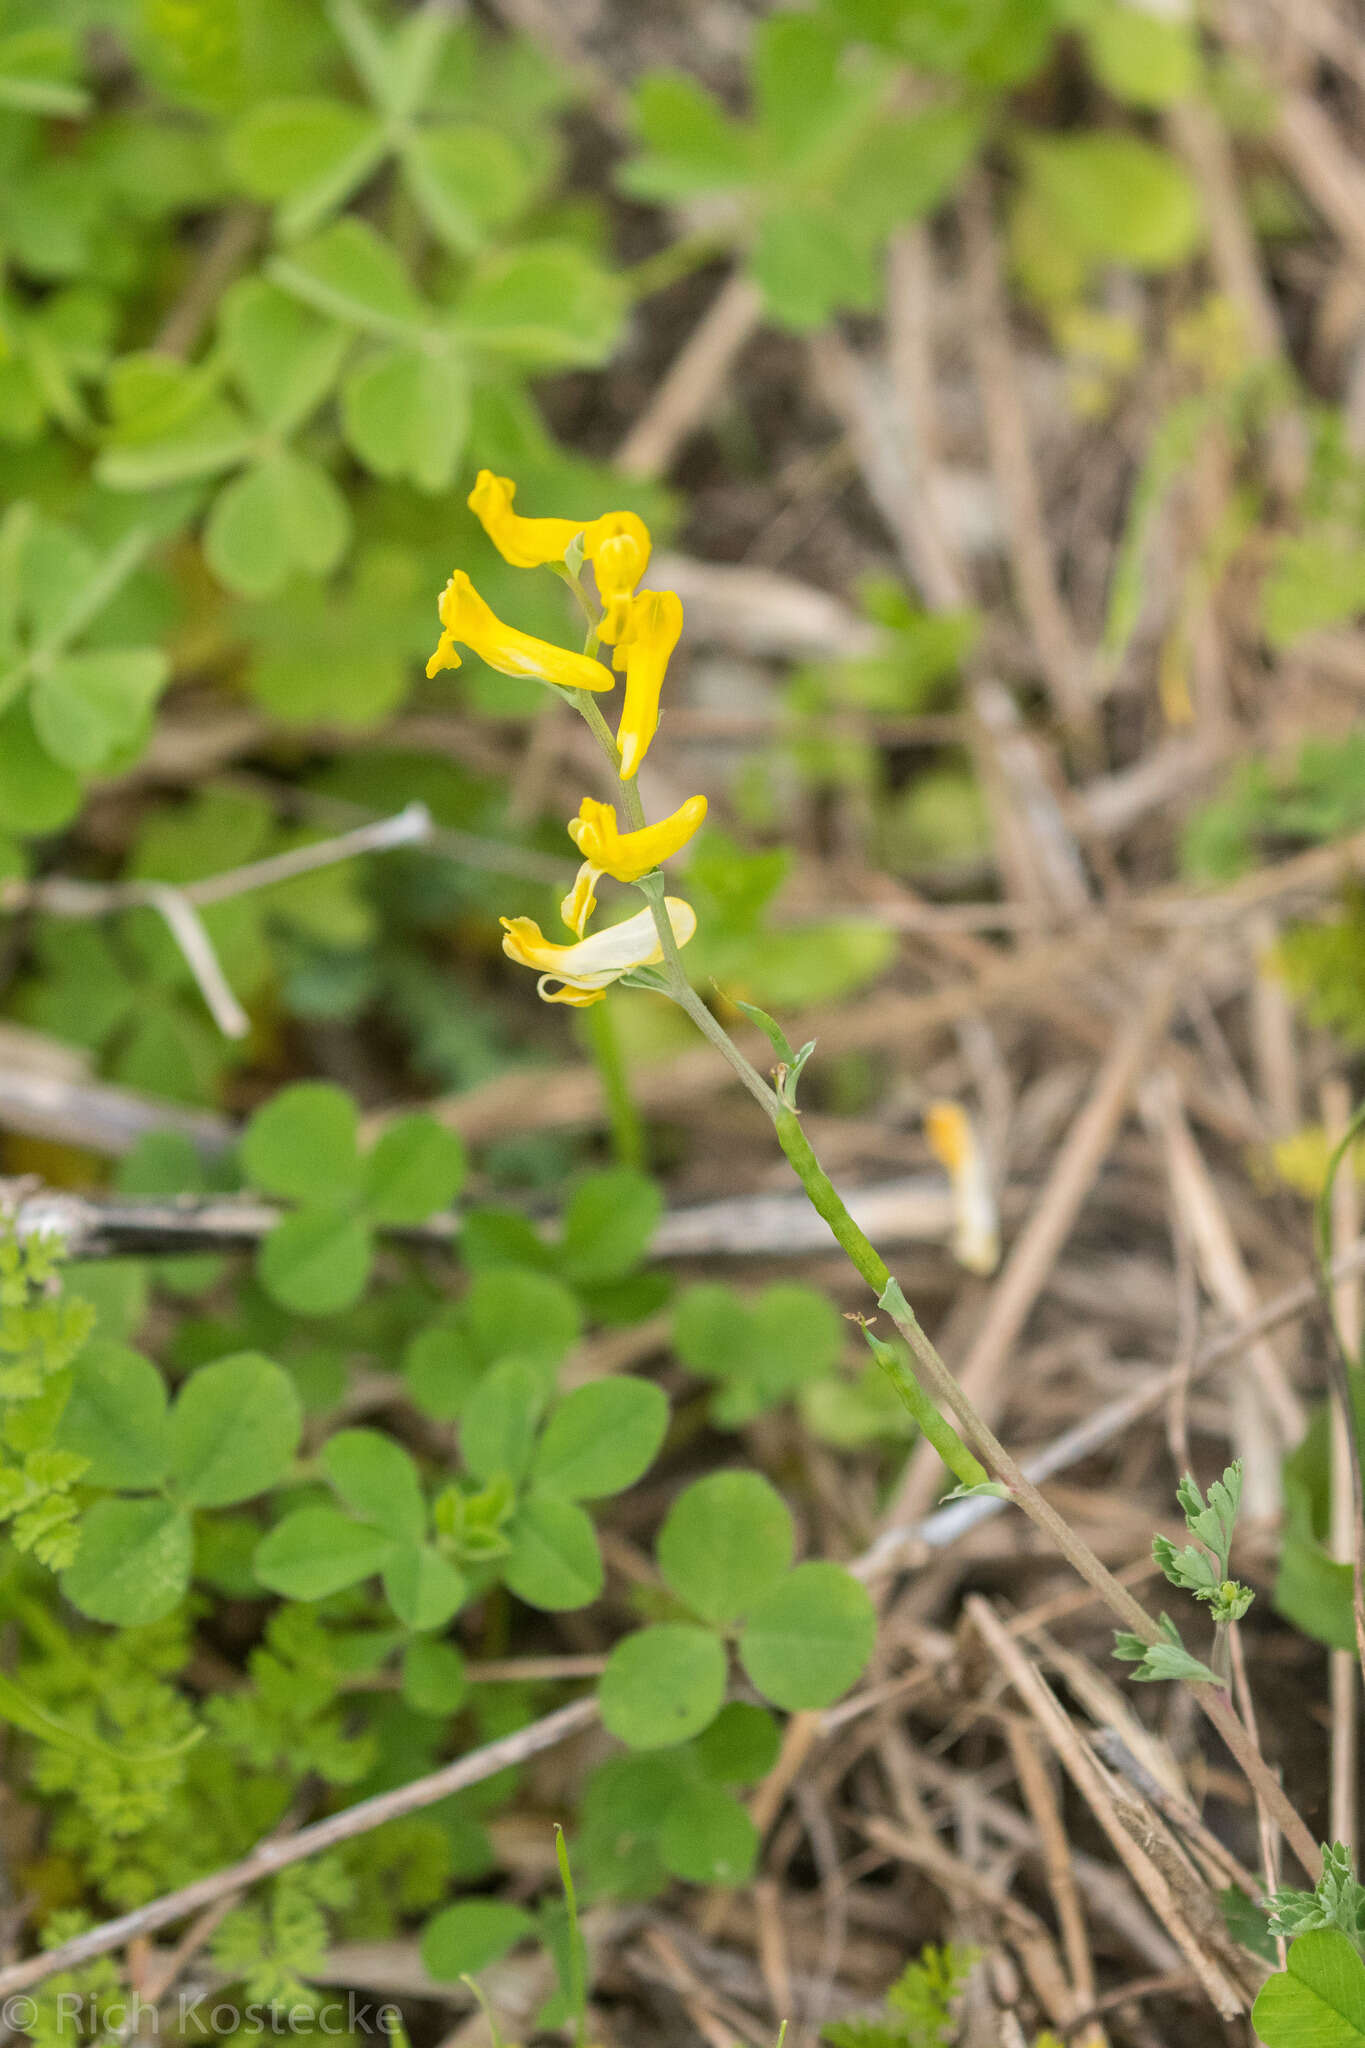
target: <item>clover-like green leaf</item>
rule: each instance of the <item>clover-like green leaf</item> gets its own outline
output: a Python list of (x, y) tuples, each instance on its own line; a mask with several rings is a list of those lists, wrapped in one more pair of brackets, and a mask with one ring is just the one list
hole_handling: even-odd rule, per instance
[(171, 1474), (175, 1493), (186, 1504), (205, 1507), (222, 1506), (259, 1495), (277, 1483), (289, 1469), (297, 1447), (302, 1421), (302, 1408), (289, 1376), (276, 1363), (258, 1353), (242, 1352), (203, 1366), (192, 1374), (181, 1389), (171, 1416)]
[(189, 1517), (172, 1503), (159, 1498), (109, 1499), (97, 1502), (82, 1518), (80, 1547), (74, 1561), (60, 1576), (65, 1598), (91, 1619), (124, 1627), (140, 1626), (160, 1619), (175, 1607), (188, 1585), (194, 1543)]
[(635, 1749), (668, 1747), (698, 1734), (714, 1719), (724, 1701), (726, 1662), (723, 1646), (709, 1630), (690, 1624), (661, 1622), (623, 1638), (612, 1651), (599, 1683), (599, 1706), (607, 1730)]

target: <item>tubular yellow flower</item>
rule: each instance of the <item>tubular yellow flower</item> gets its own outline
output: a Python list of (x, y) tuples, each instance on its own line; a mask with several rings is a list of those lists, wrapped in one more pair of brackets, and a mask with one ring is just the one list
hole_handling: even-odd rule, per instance
[(647, 566), (651, 550), (650, 534), (636, 514), (626, 511), (612, 512), (586, 523), (560, 518), (525, 518), (512, 510), (517, 485), (511, 480), (482, 469), (467, 501), (504, 559), (518, 568), (561, 563), (572, 541), (581, 534), (585, 558), (593, 563), (601, 602), (609, 611), (632, 593)]
[[(608, 987), (636, 968), (660, 964), (663, 956), (650, 908), (565, 947), (546, 940), (534, 920), (523, 917), (500, 920), (505, 930), (502, 950), (514, 961), (539, 972), (538, 992), (543, 1000), (584, 1008), (600, 1000)], [(697, 928), (695, 913), (683, 899), (668, 897), (664, 904), (678, 945), (686, 945)]]
[(603, 664), (582, 654), (566, 650), (502, 623), (475, 590), (466, 572), (454, 571), (437, 604), (442, 631), (438, 647), (425, 665), (428, 678), (443, 669), (462, 665), (455, 644), (458, 640), (502, 674), (542, 680), (562, 687), (602, 691), (613, 688), (613, 679)]
[(646, 590), (623, 602), (603, 623), (602, 638), (615, 641), (614, 667), (625, 672), (625, 701), (616, 737), (621, 756), (621, 779), (634, 778), (657, 729), (659, 698), (668, 662), (680, 636), (683, 622), (682, 604), (676, 593)]
[(511, 510), (516, 488), (514, 481), (482, 469), (466, 501), (505, 560), (514, 566), (528, 568), (562, 561), (567, 548), (583, 529), (582, 523), (562, 518), (524, 518)]
[(635, 513), (617, 512), (601, 516), (584, 530), (584, 554), (593, 566), (599, 597), (606, 614), (604, 638), (614, 642), (627, 605), (650, 560), (651, 540), (647, 529)]
[(586, 797), (567, 829), (584, 858), (572, 891), (562, 900), (561, 913), (566, 924), (580, 936), (596, 905), (595, 885), (604, 872), (620, 882), (633, 883), (679, 851), (699, 829), (708, 809), (706, 796), (698, 795), (687, 800), (668, 818), (633, 832), (618, 832), (614, 807)]

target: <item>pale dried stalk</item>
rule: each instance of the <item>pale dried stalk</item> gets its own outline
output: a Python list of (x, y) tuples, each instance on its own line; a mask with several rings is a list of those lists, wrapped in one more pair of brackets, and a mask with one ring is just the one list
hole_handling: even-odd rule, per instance
[[(1188, 1230), (1204, 1283), (1225, 1311), (1243, 1322), (1256, 1313), (1258, 1298), (1216, 1186), (1184, 1118), (1177, 1085), (1168, 1072), (1162, 1072), (1143, 1093), (1143, 1111), (1164, 1145), (1173, 1198)], [(1249, 1516), (1261, 1520), (1277, 1514), (1280, 1500), (1279, 1473), (1282, 1456), (1301, 1437), (1305, 1424), (1304, 1411), (1270, 1342), (1262, 1338), (1247, 1347), (1246, 1370), (1233, 1372), (1229, 1395), (1236, 1451), (1245, 1463), (1243, 1503)]]
[[(999, 1389), (1014, 1345), (1044, 1286), (1115, 1136), (1153, 1046), (1166, 1026), (1174, 991), (1170, 975), (1160, 977), (1136, 1018), (1118, 1032), (1022, 1233), (1015, 1242), (992, 1293), (986, 1318), (958, 1375), (963, 1391), (988, 1419), (997, 1411)], [(912, 1522), (927, 1512), (940, 1481), (941, 1464), (930, 1446), (922, 1442), (912, 1455), (885, 1519), (889, 1526)]]
[(760, 324), (762, 306), (758, 291), (746, 274), (738, 270), (730, 276), (670, 368), (649, 405), (617, 449), (614, 463), (623, 474), (635, 477), (657, 476), (666, 472), (683, 442), (699, 425), (716, 398), (738, 356)]
[(1172, 1935), (1216, 2010), (1227, 2020), (1246, 2010), (1246, 1998), (1218, 1966), (1181, 1913), (1165, 1876), (1132, 1836), (1118, 1815), (1112, 1787), (1098, 1762), (1036, 1668), (1018, 1647), (990, 1604), (977, 1594), (967, 1600), (967, 1613), (974, 1627), (1047, 1737), (1059, 1759), (1163, 1927)]
[[(1096, 1983), (1086, 1926), (1064, 1821), (1040, 1749), (1036, 1730), (1012, 1719), (1006, 1731), (1019, 1784), (1038, 1831), (1046, 1877), (1056, 1910), (1071, 1985), (1072, 2005), (1066, 2019), (1073, 2023), (1094, 2004)], [(1084, 2025), (1075, 2037), (1079, 2048), (1106, 2048), (1107, 2036), (1097, 2022)]]

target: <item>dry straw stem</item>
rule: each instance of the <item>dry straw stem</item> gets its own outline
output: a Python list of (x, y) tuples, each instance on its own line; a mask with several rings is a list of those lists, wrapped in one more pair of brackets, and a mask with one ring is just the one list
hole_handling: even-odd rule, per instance
[(847, 1814), (848, 1823), (897, 1860), (925, 1874), (952, 1902), (957, 1912), (970, 1905), (984, 1907), (1003, 1928), (1006, 1940), (1016, 1953), (1033, 1990), (1053, 2027), (1066, 2027), (1073, 2014), (1075, 1999), (1051, 1934), (1041, 1917), (1014, 1897), (998, 1881), (980, 1871), (929, 1836), (911, 1832), (905, 1825), (876, 1814)]
[(650, 403), (617, 449), (615, 465), (626, 476), (647, 477), (665, 474), (681, 446), (708, 413), (743, 348), (761, 324), (762, 305), (758, 290), (744, 273), (736, 271), (727, 280), (671, 366)]
[[(966, 1442), (998, 1480), (1005, 1485), (1013, 1501), (1043, 1531), (1125, 1628), (1149, 1645), (1161, 1641), (1161, 1631), (1143, 1607), (1048, 1502), (973, 1407), (892, 1282), (879, 1302), (909, 1345), (928, 1395), (956, 1418)], [(1221, 1686), (1201, 1682), (1191, 1686), (1192, 1695), (1222, 1738), (1307, 1873), (1316, 1881), (1321, 1860), (1317, 1843), (1271, 1771)]]
[[(1081, 1898), (1065, 1824), (1035, 1728), (1011, 1719), (1006, 1731), (1018, 1781), (1038, 1832), (1046, 1877), (1060, 1928), (1071, 1992), (1071, 2008), (1065, 2018), (1073, 2025), (1093, 2004), (1096, 1994), (1096, 1981)], [(1103, 2029), (1090, 2024), (1075, 2035), (1079, 2048), (1107, 2048)]]
[[(1214, 1181), (1185, 1120), (1176, 1083), (1168, 1071), (1157, 1074), (1143, 1091), (1143, 1113), (1164, 1148), (1173, 1199), (1190, 1239), (1204, 1284), (1226, 1312), (1243, 1323), (1257, 1312), (1257, 1295)], [(1235, 1450), (1245, 1465), (1244, 1505), (1249, 1516), (1259, 1520), (1277, 1515), (1280, 1503), (1279, 1471), (1283, 1454), (1301, 1438), (1307, 1422), (1304, 1411), (1271, 1344), (1262, 1337), (1247, 1347), (1246, 1370), (1234, 1370), (1230, 1388)]]
[[(1056, 1160), (1024, 1230), (1017, 1239), (992, 1292), (984, 1321), (958, 1374), (962, 1390), (988, 1419), (998, 1411), (998, 1395), (1013, 1349), (1110, 1148), (1153, 1046), (1165, 1028), (1176, 989), (1173, 970), (1157, 978), (1136, 1018), (1120, 1029)], [(915, 1450), (885, 1518), (889, 1524), (913, 1522), (928, 1510), (939, 1483), (940, 1463), (925, 1443)]]
[(1143, 1896), (1179, 1947), (1216, 2010), (1224, 2019), (1233, 2019), (1247, 2009), (1247, 1997), (1205, 1950), (1204, 1943), (1182, 1914), (1168, 1879), (1123, 1823), (1113, 1785), (1038, 1670), (1022, 1652), (987, 1600), (974, 1594), (966, 1602), (966, 1612), (981, 1639), (1047, 1737), (1064, 1770), (1083, 1797)]
[(989, 186), (979, 172), (966, 184), (958, 209), (965, 251), (969, 341), (974, 355), (984, 425), (993, 470), (1005, 508), (1016, 589), (1058, 717), (1082, 731), (1093, 725), (1094, 708), (1084, 661), (1058, 588), (1008, 325), (1008, 312), (991, 214)]

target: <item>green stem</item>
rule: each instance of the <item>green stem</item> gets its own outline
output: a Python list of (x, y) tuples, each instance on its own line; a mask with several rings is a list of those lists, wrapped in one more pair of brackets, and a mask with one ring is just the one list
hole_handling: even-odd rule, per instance
[[(668, 975), (670, 996), (714, 1045), (770, 1118), (776, 1118), (781, 1105), (777, 1094), (741, 1052), (693, 990), (682, 966), (679, 949), (665, 905), (662, 873), (657, 870), (638, 884), (650, 907)], [(636, 781), (620, 777), (620, 752), (592, 692), (575, 690), (572, 694), (577, 709), (597, 740), (617, 782), (620, 799), (631, 830), (643, 829), (646, 820)]]
[(801, 1182), (813, 1207), (827, 1224), (848, 1257), (876, 1295), (880, 1295), (891, 1281), (890, 1270), (852, 1217), (827, 1176), (804, 1133), (799, 1117), (792, 1109), (783, 1108), (774, 1121), (778, 1142)]
[(569, 1955), (570, 1997), (574, 2012), (574, 2028), (575, 2048), (584, 2048), (587, 2031), (586, 1963), (583, 1939), (579, 1921), (573, 1876), (562, 1825), (555, 1823), (556, 1854), (564, 1895), (569, 1927)]
[[(1043, 1531), (1123, 1625), (1149, 1645), (1162, 1639), (1158, 1625), (1088, 1544), (1063, 1520), (992, 1431), (928, 1337), (884, 1261), (850, 1215), (807, 1140), (798, 1117), (757, 1072), (691, 988), (684, 973), (665, 904), (663, 875), (657, 870), (638, 884), (650, 903), (672, 995), (722, 1055), (773, 1121), (778, 1139), (811, 1202), (910, 1348), (923, 1399), (934, 1407), (944, 1430), (950, 1430), (944, 1410), (955, 1416), (963, 1437), (958, 1454), (964, 1461), (973, 1453), (1002, 1486), (1011, 1500)], [(1315, 1840), (1288, 1799), (1222, 1686), (1197, 1683), (1190, 1688), (1308, 1873), (1315, 1878), (1321, 1861)], [(618, 747), (591, 693), (574, 692), (575, 701), (612, 767), (632, 830), (644, 825), (643, 809), (634, 782), (621, 780)]]
[(633, 298), (639, 299), (664, 289), (728, 251), (733, 239), (714, 230), (706, 230), (683, 236), (621, 273), (622, 280)]
[(614, 1155), (619, 1165), (642, 1169), (645, 1163), (645, 1140), (643, 1126), (630, 1092), (626, 1065), (611, 1004), (600, 1002), (589, 1006), (581, 1013), (601, 1082), (610, 1125)]
[(960, 1437), (939, 1411), (913, 1374), (906, 1370), (895, 1350), (864, 1324), (864, 1333), (874, 1357), (922, 1434), (964, 1488), (977, 1488), (989, 1483), (989, 1474), (963, 1443)]

